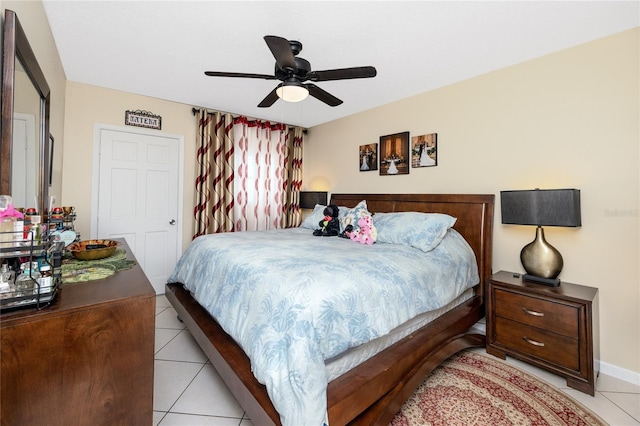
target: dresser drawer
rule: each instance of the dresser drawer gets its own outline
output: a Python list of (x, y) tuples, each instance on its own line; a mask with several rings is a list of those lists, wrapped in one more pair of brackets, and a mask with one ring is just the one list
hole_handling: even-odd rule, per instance
[(579, 312), (577, 308), (563, 304), (499, 289), (495, 289), (495, 297), (496, 315), (500, 317), (508, 318), (519, 322), (543, 329), (575, 339), (578, 337), (578, 332)]
[(496, 317), (495, 344), (507, 347), (515, 351), (532, 356), (574, 371), (579, 371), (580, 367), (579, 362), (580, 361), (578, 340), (573, 339), (530, 326), (504, 318)]

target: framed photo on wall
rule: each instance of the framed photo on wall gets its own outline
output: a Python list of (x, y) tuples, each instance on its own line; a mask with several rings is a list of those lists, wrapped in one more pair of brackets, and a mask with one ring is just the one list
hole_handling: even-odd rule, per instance
[(380, 158), (380, 175), (394, 175), (409, 174), (410, 151), (409, 150), (409, 132), (403, 132), (380, 137), (380, 150), (379, 154)]
[(366, 145), (361, 145), (359, 148), (359, 169), (362, 173), (362, 171), (369, 171), (378, 170), (378, 144), (368, 144)]
[(426, 167), (437, 166), (437, 133), (433, 133), (411, 137), (412, 167), (416, 168), (419, 167)]

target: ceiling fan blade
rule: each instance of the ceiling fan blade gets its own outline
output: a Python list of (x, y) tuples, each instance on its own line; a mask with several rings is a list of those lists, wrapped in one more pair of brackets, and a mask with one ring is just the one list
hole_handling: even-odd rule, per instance
[(367, 66), (363, 67), (356, 67), (318, 71), (312, 71), (306, 74), (306, 80), (317, 81), (325, 81), (349, 79), (368, 78), (375, 77), (377, 73), (376, 69), (371, 66)]
[(276, 36), (264, 36), (264, 39), (273, 55), (279, 68), (283, 70), (288, 70), (297, 71), (297, 67), (293, 53), (290, 46), (290, 42), (286, 39)]
[(273, 75), (258, 74), (248, 73), (223, 72), (209, 71), (205, 71), (205, 75), (215, 77), (233, 77), (248, 78), (252, 78), (270, 80), (276, 80), (277, 78)]
[(277, 87), (272, 90), (258, 105), (258, 107), (263, 108), (269, 107), (273, 105), (279, 98), (276, 92)]
[(315, 85), (311, 83), (303, 84), (309, 90), (309, 94), (319, 100), (330, 106), (334, 107), (339, 105), (343, 103), (343, 101), (334, 96)]

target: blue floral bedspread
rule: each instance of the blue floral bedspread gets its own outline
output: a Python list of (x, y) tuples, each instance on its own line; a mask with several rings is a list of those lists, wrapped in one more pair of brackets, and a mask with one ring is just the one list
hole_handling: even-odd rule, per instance
[(428, 253), (405, 245), (377, 243), (370, 246), (337, 237), (314, 237), (308, 228), (280, 230), (230, 233), (202, 236), (193, 241), (178, 263), (168, 282), (182, 282), (196, 299), (241, 346), (250, 358), (254, 375), (266, 387), (283, 425), (322, 425), (327, 422), (326, 401), (327, 378), (324, 361), (346, 350), (383, 335), (418, 314), (439, 308), (479, 282), (474, 253), (458, 232), (450, 230), (442, 243)]

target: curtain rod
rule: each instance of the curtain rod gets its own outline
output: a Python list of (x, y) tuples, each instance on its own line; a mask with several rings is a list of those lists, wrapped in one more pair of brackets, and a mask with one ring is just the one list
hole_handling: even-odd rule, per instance
[[(201, 110), (201, 109), (194, 107), (192, 107), (192, 113), (194, 116), (198, 114)], [(235, 118), (242, 115), (240, 115), (231, 113), (224, 111), (216, 111), (225, 114), (229, 114), (234, 118)], [(248, 120), (255, 121), (262, 121), (265, 119), (260, 119), (251, 117), (247, 117)], [(281, 123), (288, 126), (293, 127), (302, 127), (300, 126), (296, 126), (284, 123)], [(210, 110), (206, 108), (201, 108), (203, 109), (208, 113), (212, 112)], [(309, 129), (303, 128), (303, 133), (306, 134), (308, 130)]]
[[(214, 110), (210, 110), (207, 108), (199, 108), (193, 107), (192, 109), (192, 113), (194, 116), (198, 114), (201, 110), (205, 110), (207, 113), (218, 112), (222, 113), (223, 114), (229, 114), (233, 117), (235, 118), (242, 115), (238, 114), (232, 113), (225, 111)], [(257, 120), (254, 118), (246, 117), (251, 120)]]

